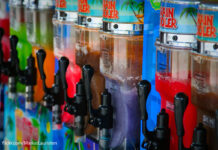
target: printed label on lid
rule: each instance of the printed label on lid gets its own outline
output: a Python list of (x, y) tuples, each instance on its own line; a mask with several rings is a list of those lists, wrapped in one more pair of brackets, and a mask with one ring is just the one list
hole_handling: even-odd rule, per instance
[(103, 0), (78, 0), (78, 11), (80, 16), (101, 17), (102, 17), (103, 5)]
[(201, 41), (216, 42), (218, 42), (218, 19), (218, 11), (206, 10), (199, 10), (197, 17), (197, 39)]
[(108, 22), (127, 23), (129, 23), (142, 24), (144, 20), (144, 1), (142, 0), (103, 0), (103, 21)]
[(180, 4), (163, 2), (161, 3), (160, 14), (160, 31), (163, 32), (173, 33), (184, 34), (196, 34), (197, 30), (197, 26), (196, 28), (197, 22), (197, 14), (198, 4)]
[(77, 12), (78, 10), (78, 1), (76, 0), (56, 0), (56, 10), (64, 11), (68, 11)]

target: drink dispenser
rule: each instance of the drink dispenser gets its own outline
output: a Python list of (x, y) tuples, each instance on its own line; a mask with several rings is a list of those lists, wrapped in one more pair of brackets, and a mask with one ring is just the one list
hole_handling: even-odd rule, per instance
[(101, 94), (101, 104), (97, 109), (93, 107), (92, 102), (93, 99), (91, 85), (91, 81), (93, 77), (94, 73), (94, 69), (89, 65), (84, 65), (82, 69), (84, 84), (86, 99), (88, 104), (89, 118), (89, 124), (90, 124), (99, 129), (98, 136), (99, 149), (102, 150), (107, 150), (111, 149), (111, 144), (110, 146), (112, 136), (113, 120), (113, 115), (114, 111), (113, 107), (111, 103), (111, 94), (106, 88)]
[(36, 67), (35, 66), (35, 59), (31, 54), (27, 59), (27, 65), (25, 69), (23, 70), (20, 69), (19, 64), (19, 59), (16, 63), (16, 69), (18, 76), (18, 81), (23, 84), (25, 85), (25, 108), (28, 109), (33, 109), (35, 105), (34, 100), (34, 86), (36, 85), (37, 71)]
[(136, 84), (141, 80), (142, 68), (143, 35), (142, 37), (143, 29), (144, 5), (143, 0), (134, 1), (134, 5), (125, 1), (121, 1), (103, 0), (103, 31), (100, 36), (101, 36), (100, 43), (101, 50), (100, 65), (100, 70), (105, 78), (105, 86), (111, 94), (112, 98), (112, 105), (114, 109), (114, 117), (111, 142), (110, 144), (111, 148), (132, 149), (139, 148), (140, 140), (140, 112), (138, 108), (137, 93)]
[[(54, 41), (55, 66), (56, 70), (58, 70), (59, 66), (58, 60), (63, 56), (65, 56), (69, 58), (70, 63), (67, 70), (66, 74), (66, 78), (68, 86), (68, 89), (67, 89), (69, 97), (73, 98), (76, 92), (76, 83), (80, 81), (81, 76), (81, 72), (80, 67), (76, 65), (75, 60), (76, 36), (77, 38), (75, 27), (78, 17), (78, 1), (76, 0), (67, 0), (63, 1), (61, 0), (57, 0), (56, 3), (55, 14), (53, 19), (54, 33), (53, 39)], [(63, 122), (70, 123), (72, 123), (73, 119), (71, 115), (69, 113), (65, 112), (64, 113), (64, 117), (65, 115)]]
[(192, 102), (197, 108), (197, 112), (198, 116), (197, 121), (202, 122), (207, 130), (208, 134), (208, 149), (213, 150), (218, 149), (217, 139), (216, 138), (216, 111), (218, 108), (218, 98), (217, 94), (218, 86), (217, 88), (218, 83), (218, 79), (217, 77), (218, 73), (217, 69), (218, 63), (218, 55), (217, 48), (218, 40), (217, 36), (218, 24), (217, 20), (218, 16), (218, 3), (202, 3), (199, 7), (197, 23), (198, 30), (197, 34), (198, 46), (196, 50), (192, 52), (191, 59), (192, 57), (192, 80), (191, 84), (192, 94)]
[(17, 81), (18, 81), (24, 85), (26, 86), (25, 91), (25, 99), (26, 97), (25, 105), (26, 109), (32, 109), (34, 106), (33, 96), (34, 92), (33, 88), (36, 84), (36, 76), (35, 59), (34, 59), (31, 54), (26, 61), (27, 61), (27, 65), (25, 69), (21, 69), (20, 66), (20, 62), (18, 58), (17, 50), (16, 48), (18, 43), (18, 39), (17, 36), (11, 36), (10, 39), (10, 46), (11, 48), (10, 53), (10, 57), (8, 61), (4, 61), (3, 58), (4, 54), (2, 50), (1, 49), (0, 56), (1, 72), (9, 77), (8, 86), (8, 97), (11, 99), (15, 99), (17, 90), (16, 85)]
[(1, 73), (7, 76), (8, 76), (8, 98), (11, 99), (15, 100), (16, 96), (17, 89), (16, 86), (17, 80), (16, 82), (17, 72), (17, 59), (18, 61), (17, 51), (16, 47), (17, 47), (18, 40), (17, 36), (11, 36), (10, 39), (10, 58), (6, 61), (4, 61), (4, 54), (2, 49), (0, 49), (0, 57)]
[[(73, 98), (69, 98), (67, 92), (66, 71), (69, 64), (69, 60), (65, 57), (61, 57), (59, 61), (61, 78), (64, 90), (65, 100), (66, 102), (65, 111), (75, 115), (75, 120), (74, 125), (70, 126), (70, 127), (74, 129), (75, 133), (75, 142), (85, 141), (85, 134), (89, 128), (86, 123), (88, 123), (99, 129), (99, 133), (97, 139), (99, 143), (99, 149), (110, 149), (110, 144), (109, 146), (111, 135), (111, 129), (113, 126), (113, 109), (111, 105), (111, 96), (109, 92), (105, 89), (103, 93), (102, 91), (101, 98), (101, 105), (96, 109), (92, 107), (92, 94), (90, 84), (91, 86), (91, 82), (94, 72), (93, 68), (89, 65), (85, 65), (83, 68), (83, 79), (80, 80), (77, 84), (76, 94)], [(89, 116), (87, 121), (88, 112), (89, 112)]]
[[(87, 64), (93, 67), (95, 71), (93, 77), (91, 81), (91, 86), (92, 94), (93, 98), (92, 105), (94, 109), (97, 109), (101, 103), (101, 93), (104, 89), (105, 87), (105, 82), (104, 78), (101, 74), (99, 69), (100, 55), (100, 29), (102, 26), (102, 14), (103, 8), (102, 1), (82, 0), (78, 0), (78, 21), (76, 27), (76, 64), (82, 69), (83, 65)], [(87, 134), (93, 134), (96, 138), (97, 134), (97, 130), (91, 125), (89, 125), (86, 131)]]
[[(2, 0), (0, 3), (0, 25), (1, 31), (2, 29), (4, 33), (2, 38), (1, 40), (1, 44), (4, 55), (4, 59), (5, 61), (8, 60), (8, 59), (10, 55), (10, 49), (9, 32), (9, 5), (8, 0)], [(7, 83), (8, 79), (6, 76), (2, 75), (1, 76), (1, 83)]]
[[(144, 18), (144, 32), (143, 37), (144, 35), (143, 46), (143, 52), (142, 79), (144, 80), (148, 80), (151, 84), (151, 91), (149, 95), (148, 96), (147, 101), (146, 110), (148, 114), (147, 124), (147, 128), (149, 131), (153, 131), (155, 129), (157, 121), (157, 116), (161, 109), (161, 99), (160, 94), (156, 91), (155, 86), (155, 82), (156, 62), (156, 53), (155, 42), (157, 37), (158, 39), (159, 35), (160, 15), (160, 1), (156, 1), (152, 0), (153, 1), (145, 1), (144, 10), (145, 17)], [(140, 134), (141, 144), (143, 141), (143, 132), (141, 127), (141, 136)]]
[(74, 124), (72, 124), (68, 125), (68, 127), (73, 129), (75, 133), (74, 138), (76, 143), (79, 142), (84, 142), (85, 140), (85, 131), (87, 124), (87, 114), (88, 116), (87, 104), (84, 81), (81, 78), (80, 81), (77, 83), (76, 88), (76, 93), (73, 98), (69, 98), (67, 90), (68, 90), (68, 85), (66, 79), (66, 73), (69, 63), (69, 59), (65, 57), (61, 57), (59, 61), (59, 65), (61, 80), (64, 92), (64, 99), (66, 102), (66, 104), (64, 108), (65, 111), (72, 115), (75, 115), (75, 120)]
[[(169, 114), (169, 126), (171, 130), (171, 137), (170, 150), (178, 150), (178, 138), (176, 132), (176, 126), (174, 118), (175, 113), (174, 110), (174, 96), (179, 92), (184, 92), (188, 97), (191, 102), (191, 66), (190, 51), (197, 46), (196, 34), (197, 30), (196, 24), (197, 16), (196, 14), (198, 9), (199, 1), (177, 0), (173, 1), (161, 1), (160, 20), (160, 39), (156, 43), (157, 50), (156, 55), (157, 60), (156, 81), (156, 90), (160, 93), (161, 97), (161, 108), (165, 108), (167, 113)], [(184, 115), (184, 122), (185, 134), (183, 140), (185, 147), (190, 147), (192, 140), (193, 131), (196, 126), (196, 121), (197, 115), (195, 107), (189, 101), (186, 111)]]
[(43, 89), (45, 93), (43, 97), (43, 105), (52, 111), (52, 120), (53, 126), (52, 124), (53, 129), (61, 129), (62, 127), (62, 119), (63, 121), (62, 114), (62, 109), (61, 109), (64, 103), (64, 91), (62, 88), (60, 70), (58, 70), (56, 74), (54, 76), (54, 83), (50, 89), (46, 84), (45, 79), (46, 81), (46, 76), (44, 72), (44, 62), (46, 57), (46, 53), (45, 50), (42, 49), (38, 51), (36, 55), (37, 55), (37, 61), (41, 78), (43, 83)]
[[(166, 109), (166, 111), (169, 115), (169, 126), (171, 130), (171, 149), (175, 148), (176, 149), (178, 143), (177, 142), (177, 138), (175, 126), (174, 115), (174, 109), (173, 99), (175, 94), (180, 91), (186, 93), (190, 98), (191, 94), (191, 90), (190, 67), (190, 56), (189, 54), (192, 49), (191, 48), (177, 47), (169, 47), (163, 44), (161, 44), (157, 42), (156, 44), (157, 50), (157, 61), (156, 84), (156, 88), (159, 93), (160, 91), (160, 94), (162, 99), (161, 103), (161, 107)], [(184, 124), (186, 131), (185, 137), (187, 137), (188, 138), (184, 138), (186, 144), (190, 146), (192, 138), (192, 133), (194, 128), (196, 124), (196, 118), (197, 116), (195, 108), (190, 102), (184, 117)]]
[[(53, 38), (52, 40), (53, 32), (52, 17), (54, 13), (54, 1), (52, 0), (29, 0), (26, 5), (25, 14), (26, 28), (28, 39), (28, 40), (31, 44), (32, 48), (32, 54), (35, 59), (36, 59), (36, 54), (38, 50), (43, 48), (46, 52), (47, 57), (44, 64), (46, 68), (50, 68), (45, 70), (45, 74), (47, 75), (46, 84), (50, 87), (52, 86), (54, 79), (54, 64), (53, 43)], [(38, 69), (37, 70), (37, 84), (34, 88), (34, 90), (38, 92), (34, 94), (34, 101), (38, 102), (42, 101), (44, 93), (43, 90), (43, 84)], [(38, 68), (38, 64), (36, 67)]]
[[(25, 11), (26, 1), (22, 0), (10, 0), (10, 35), (15, 35), (18, 37), (19, 41), (17, 45), (17, 49), (18, 55), (19, 60), (21, 69), (25, 69), (25, 68), (27, 65), (27, 59), (30, 55), (32, 52), (32, 47), (30, 43), (28, 42), (27, 37), (26, 27), (25, 18)], [(17, 87), (17, 91), (20, 92), (25, 92), (25, 86), (18, 82)]]
[[(142, 79), (144, 80), (148, 80), (151, 84), (151, 91), (147, 99), (147, 109), (146, 109), (148, 114), (147, 127), (149, 131), (153, 130), (156, 126), (157, 120), (157, 116), (160, 111), (161, 103), (161, 99), (160, 94), (156, 91), (155, 86), (155, 82), (156, 62), (156, 53), (155, 42), (157, 37), (158, 39), (159, 35), (160, 15), (160, 1), (156, 1), (152, 0), (153, 1), (145, 1), (144, 10), (145, 17), (144, 18), (144, 27), (143, 54), (143, 58)], [(143, 139), (143, 134), (141, 134), (141, 139)]]

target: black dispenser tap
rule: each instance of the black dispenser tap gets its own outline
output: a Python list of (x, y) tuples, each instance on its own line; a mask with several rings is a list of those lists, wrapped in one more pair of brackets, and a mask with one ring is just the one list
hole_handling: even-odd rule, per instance
[[(13, 99), (16, 92), (16, 80), (17, 72), (16, 68), (17, 68), (18, 59), (16, 47), (18, 42), (18, 40), (17, 36), (12, 35), (11, 37), (10, 35), (10, 57), (8, 61), (4, 61), (3, 58), (4, 56), (2, 48), (0, 48), (0, 63), (1, 73), (9, 77), (8, 80), (8, 97)], [(1, 39), (2, 37), (4, 32), (1, 29)]]
[[(111, 130), (113, 127), (113, 108), (111, 104), (111, 95), (106, 88), (103, 93), (102, 91), (101, 98), (101, 106), (99, 106), (97, 116), (95, 116), (95, 119), (92, 119), (97, 121), (98, 126), (95, 126), (100, 128), (99, 141), (99, 145), (100, 149), (104, 150), (108, 150), (110, 149), (109, 144), (110, 146), (111, 133), (112, 135)], [(95, 124), (94, 122), (96, 121), (93, 121), (94, 125)]]
[(52, 117), (53, 125), (54, 129), (60, 129), (62, 124), (62, 117), (61, 119), (62, 112), (61, 107), (64, 103), (64, 92), (61, 86), (61, 78), (60, 71), (59, 69), (55, 75), (53, 87), (49, 88), (47, 87), (46, 82), (46, 75), (45, 75), (43, 67), (46, 56), (46, 52), (42, 49), (41, 49), (37, 51), (37, 61), (40, 74), (41, 78), (43, 82), (43, 89), (45, 93), (43, 99), (43, 105), (49, 109), (53, 110), (52, 111)]
[(19, 59), (17, 60), (16, 69), (18, 74), (18, 78), (19, 82), (25, 85), (25, 95), (26, 101), (25, 105), (26, 109), (32, 109), (34, 104), (34, 89), (33, 89), (36, 84), (37, 76), (37, 70), (35, 66), (35, 59), (31, 54), (27, 59), (27, 65), (25, 69), (23, 70), (22, 71), (19, 67)]
[(94, 73), (94, 69), (89, 65), (84, 65), (82, 70), (84, 83), (85, 85), (86, 98), (88, 102), (88, 108), (90, 117), (89, 119), (89, 123), (97, 128), (101, 129), (100, 130), (99, 137), (99, 145), (100, 149), (106, 150), (110, 149), (111, 130), (113, 127), (113, 108), (111, 104), (111, 95), (106, 88), (101, 95), (101, 104), (98, 109), (93, 109), (92, 106), (92, 101), (91, 84), (91, 80)]
[(157, 126), (155, 130), (153, 131), (148, 131), (146, 123), (148, 116), (146, 109), (147, 98), (149, 94), (151, 89), (151, 85), (148, 81), (144, 80), (143, 80), (138, 83), (138, 91), (140, 110), (141, 114), (142, 126), (144, 138), (144, 140), (142, 144), (142, 147), (148, 150), (169, 150), (170, 142), (170, 130), (168, 126), (169, 120), (169, 116), (167, 114), (163, 108), (157, 117)]
[(183, 124), (183, 120), (184, 114), (188, 104), (188, 96), (187, 96), (183, 93), (177, 93), (174, 99), (174, 106), (175, 116), (176, 126), (178, 138), (178, 149), (181, 150), (208, 150), (207, 145), (206, 140), (207, 142), (206, 134), (207, 136), (206, 130), (201, 123), (195, 128), (193, 135), (193, 140), (192, 144), (190, 148), (185, 148), (183, 144), (183, 137), (185, 133)]
[(62, 58), (59, 61), (59, 66), (61, 79), (64, 91), (64, 98), (66, 102), (65, 109), (65, 111), (73, 115), (75, 115), (75, 118), (74, 129), (76, 137), (83, 137), (85, 134), (85, 116), (87, 116), (87, 101), (85, 95), (84, 83), (82, 79), (77, 83), (76, 88), (76, 94), (74, 98), (72, 98), (68, 97), (67, 90), (68, 86), (66, 80), (66, 71), (68, 67), (69, 63), (69, 62), (68, 58), (64, 57), (60, 57)]

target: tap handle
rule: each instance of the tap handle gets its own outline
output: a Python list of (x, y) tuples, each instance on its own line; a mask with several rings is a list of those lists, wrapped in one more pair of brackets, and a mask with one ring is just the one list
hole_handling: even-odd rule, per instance
[(33, 85), (32, 86), (36, 85), (37, 75), (37, 70), (35, 66), (35, 58), (31, 55), (30, 55), (27, 60), (27, 69), (28, 75), (27, 82), (29, 82), (29, 85)]
[(45, 75), (43, 67), (46, 56), (46, 52), (42, 49), (41, 49), (39, 50), (38, 50), (36, 54), (37, 56), (37, 62), (40, 74), (42, 80), (45, 80), (46, 79), (46, 75)]
[(67, 87), (66, 77), (66, 73), (69, 63), (69, 59), (65, 57), (61, 57), (59, 61), (59, 66), (61, 81), (62, 81), (62, 85), (65, 91), (66, 90), (67, 90), (68, 85)]
[(82, 69), (83, 79), (85, 87), (86, 96), (87, 100), (91, 101), (92, 100), (91, 85), (91, 80), (94, 74), (94, 69), (89, 65), (84, 65)]
[(69, 103), (70, 99), (67, 94), (67, 90), (68, 86), (66, 80), (66, 73), (69, 63), (69, 59), (65, 57), (61, 57), (59, 61), (59, 67), (60, 77), (64, 91), (64, 98), (67, 103)]
[(177, 134), (179, 137), (183, 137), (184, 135), (184, 130), (183, 121), (184, 113), (187, 107), (188, 103), (188, 96), (187, 96), (183, 93), (178, 93), (174, 98), (174, 104), (175, 118), (177, 133)]
[(82, 69), (82, 72), (84, 84), (86, 99), (88, 103), (88, 109), (90, 116), (90, 120), (92, 120), (94, 116), (93, 110), (92, 107), (92, 99), (91, 84), (91, 80), (94, 74), (94, 69), (89, 65), (84, 65)]
[(18, 37), (14, 35), (12, 35), (11, 37), (10, 35), (10, 40), (11, 52), (14, 51), (16, 51), (16, 47), (18, 42)]
[(143, 80), (139, 82), (138, 85), (137, 90), (138, 88), (138, 96), (140, 109), (141, 115), (141, 120), (146, 121), (148, 119), (148, 115), (146, 109), (146, 105), (148, 96), (151, 90), (151, 85), (148, 81), (144, 80)]
[(13, 76), (17, 74), (17, 70), (19, 67), (19, 61), (17, 52), (16, 48), (18, 41), (18, 37), (14, 35), (13, 35), (11, 36), (10, 37), (10, 48), (11, 46), (10, 53), (10, 60), (9, 58), (10, 65), (8, 69), (9, 73), (9, 76)]

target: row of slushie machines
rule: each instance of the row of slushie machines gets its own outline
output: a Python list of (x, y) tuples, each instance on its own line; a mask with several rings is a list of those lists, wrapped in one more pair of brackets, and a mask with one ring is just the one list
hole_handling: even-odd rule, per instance
[[(64, 145), (69, 145), (62, 148), (77, 150), (83, 149), (118, 150), (135, 150), (139, 149), (154, 150), (218, 150), (218, 2), (213, 0), (122, 0), (0, 0), (0, 48), (1, 98), (0, 106), (1, 114), (0, 133), (3, 142), (23, 142), (15, 149), (43, 149), (43, 147), (23, 143), (30, 141), (45, 140), (45, 136), (40, 133), (44, 129), (58, 131), (67, 128), (71, 136)], [(29, 118), (21, 119), (24, 113), (42, 114), (43, 110), (50, 112), (45, 117), (51, 115), (51, 125), (41, 123), (41, 128), (36, 128), (37, 114), (35, 120)], [(16, 128), (15, 135), (6, 133), (12, 129), (13, 124)], [(6, 114), (15, 114), (15, 119), (8, 119)], [(84, 146), (87, 142), (96, 144), (96, 146)], [(10, 149), (6, 144), (2, 144), (0, 148)], [(33, 127), (27, 129), (28, 119)], [(11, 137), (18, 137), (13, 141), (6, 138)], [(32, 111), (37, 107), (41, 111)], [(60, 145), (59, 140), (53, 141)], [(15, 110), (11, 107), (14, 102)]]

